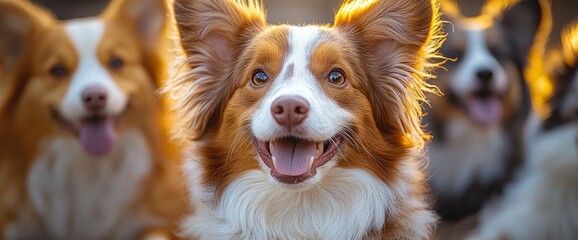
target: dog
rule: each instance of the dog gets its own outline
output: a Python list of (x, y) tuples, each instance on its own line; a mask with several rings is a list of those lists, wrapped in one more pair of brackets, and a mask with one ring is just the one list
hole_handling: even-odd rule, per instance
[(546, 59), (547, 79), (553, 80), (554, 88), (554, 94), (547, 104), (550, 114), (544, 116), (533, 114), (527, 128), (526, 154), (527, 159), (521, 171), (506, 193), (503, 199), (496, 200), (492, 207), (483, 212), (481, 225), (470, 239), (575, 239), (578, 235), (578, 230), (575, 226), (578, 222), (578, 192), (575, 187), (578, 182), (578, 177), (573, 170), (578, 169), (578, 22), (568, 28), (562, 35), (562, 46), (551, 50)]
[(424, 121), (433, 137), (427, 150), (430, 158), (429, 175), (429, 183), (437, 199), (436, 209), (444, 221), (449, 222), (462, 220), (478, 212), (487, 201), (501, 192), (504, 184), (509, 178), (521, 159), (521, 131), (531, 109), (530, 94), (524, 73), (532, 47), (541, 32), (541, 27), (545, 18), (544, 3), (537, 0), (525, 0), (508, 4), (495, 1), (486, 4), (480, 16), (471, 18), (461, 16), (457, 4), (450, 1), (442, 2), (442, 10), (447, 20), (452, 24), (446, 24), (447, 40), (439, 52), (455, 61), (448, 61), (444, 66), (448, 71), (437, 71), (435, 84), (445, 94), (440, 97), (433, 95), (429, 96), (430, 104)]
[(182, 223), (182, 235), (189, 238), (216, 239), (428, 239), (435, 229), (436, 217), (430, 207), (422, 166), (426, 163), (423, 150), (426, 135), (422, 129), (420, 100), (424, 100), (424, 91), (434, 91), (424, 79), (430, 77), (430, 70), (439, 65), (437, 50), (443, 39), (436, 3), (428, 0), (390, 1), (346, 1), (336, 14), (334, 26), (311, 26), (267, 25), (262, 6), (256, 1), (212, 0), (178, 0), (174, 2), (175, 17), (184, 57), (177, 64), (179, 71), (168, 83), (165, 90), (176, 102), (179, 135), (189, 140), (189, 157), (184, 166), (195, 212)]
[(160, 0), (114, 0), (101, 16), (91, 18), (57, 21), (46, 11), (26, 1), (0, 0), (0, 59), (1, 69), (0, 124), (0, 186), (2, 193), (0, 204), (0, 239), (135, 239), (141, 236), (170, 237), (181, 213), (186, 208), (178, 186), (179, 153), (168, 139), (168, 126), (163, 126), (165, 103), (155, 92), (166, 74), (164, 53), (158, 50), (164, 45), (165, 19), (168, 5)]

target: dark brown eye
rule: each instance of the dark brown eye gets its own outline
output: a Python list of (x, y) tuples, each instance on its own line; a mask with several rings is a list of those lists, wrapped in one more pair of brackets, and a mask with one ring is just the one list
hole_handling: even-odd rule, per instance
[(68, 70), (63, 65), (59, 64), (54, 64), (50, 69), (50, 74), (55, 77), (60, 78), (64, 77), (68, 75)]
[(124, 65), (124, 61), (120, 58), (116, 56), (112, 56), (110, 59), (108, 64), (111, 69), (116, 70), (121, 69)]
[(326, 81), (334, 85), (340, 86), (345, 84), (346, 82), (345, 76), (344, 75), (341, 70), (332, 70), (326, 78)]
[(253, 76), (251, 82), (255, 87), (258, 87), (263, 85), (267, 83), (269, 80), (268, 76), (262, 71), (258, 71), (253, 74)]

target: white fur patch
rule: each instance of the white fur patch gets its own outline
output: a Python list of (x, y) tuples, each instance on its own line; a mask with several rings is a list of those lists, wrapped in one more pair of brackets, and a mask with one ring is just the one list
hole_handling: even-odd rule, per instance
[(512, 186), (508, 187), (505, 198), (483, 212), (480, 227), (470, 239), (483, 240), (501, 239), (505, 237), (511, 240), (540, 239), (552, 239), (569, 240), (578, 238), (578, 180), (578, 124), (574, 123), (548, 132), (538, 134), (527, 146), (527, 160), (521, 173)]
[(433, 141), (429, 146), (428, 152), (430, 159), (430, 165), (429, 169), (431, 177), (431, 186), (434, 191), (440, 195), (447, 196), (460, 196), (472, 182), (478, 181), (482, 184), (487, 184), (497, 177), (503, 174), (506, 168), (506, 154), (509, 147), (505, 132), (503, 132), (500, 125), (491, 126), (486, 128), (481, 128), (477, 126), (468, 119), (464, 117), (458, 117), (456, 118), (451, 118), (446, 124), (445, 134), (446, 138), (444, 142)]
[(473, 90), (478, 89), (478, 80), (477, 73), (481, 70), (490, 70), (493, 74), (491, 86), (494, 91), (503, 92), (508, 88), (508, 81), (506, 71), (499, 62), (489, 51), (486, 42), (484, 29), (466, 29), (467, 43), (467, 47), (463, 58), (459, 59), (458, 66), (452, 79), (450, 87), (454, 92), (462, 97), (467, 97)]
[[(412, 208), (423, 209), (424, 203), (408, 196), (413, 189), (410, 183), (403, 181), (394, 186), (388, 186), (372, 175), (362, 170), (333, 168), (327, 174), (320, 183), (305, 191), (291, 191), (273, 184), (269, 181), (266, 173), (260, 170), (254, 170), (246, 173), (229, 185), (224, 192), (221, 200), (217, 205), (213, 205), (213, 190), (197, 185), (190, 186), (194, 196), (193, 202), (196, 206), (196, 212), (183, 223), (184, 235), (197, 236), (203, 239), (362, 239), (369, 231), (381, 229), (386, 221), (386, 216), (397, 218), (397, 205), (401, 200)], [(408, 229), (407, 234), (419, 238), (428, 237), (429, 226), (436, 221), (432, 212), (425, 210), (416, 212), (413, 216), (402, 216), (409, 221), (405, 225)], [(187, 168), (194, 176), (200, 172), (193, 160)], [(409, 173), (415, 176), (414, 170)]]
[[(306, 27), (289, 27), (289, 46), (291, 50), (286, 58), (278, 78), (274, 80), (272, 87), (264, 98), (261, 105), (252, 117), (251, 129), (256, 138), (267, 141), (286, 136), (291, 135), (315, 141), (325, 141), (340, 133), (352, 118), (351, 114), (346, 110), (342, 108), (326, 95), (321, 86), (319, 80), (311, 72), (309, 68), (311, 53), (318, 44), (324, 40), (319, 34), (320, 30), (316, 27), (308, 26)], [(271, 110), (271, 106), (275, 100), (283, 96), (297, 96), (306, 100), (311, 106), (307, 117), (300, 125), (288, 130), (284, 127), (279, 125), (274, 119)], [(327, 169), (334, 165), (330, 162), (317, 169), (317, 174), (313, 177), (302, 183), (293, 186), (285, 185), (291, 188), (308, 188), (319, 181)], [(285, 79), (285, 71), (294, 72), (289, 77)], [(263, 169), (269, 171), (268, 167), (260, 161)], [(270, 181), (277, 182), (274, 178), (270, 177)], [(288, 70), (290, 65), (293, 70)]]
[(27, 191), (41, 221), (39, 229), (45, 229), (39, 232), (32, 232), (30, 222), (23, 222), (12, 227), (9, 239), (22, 239), (28, 236), (34, 239), (44, 238), (48, 235), (56, 239), (126, 239), (134, 236), (135, 232), (142, 230), (143, 224), (151, 224), (156, 220), (139, 218), (132, 219), (127, 215), (135, 196), (139, 194), (141, 180), (151, 172), (152, 160), (144, 135), (132, 129), (119, 136), (119, 140), (110, 154), (105, 157), (94, 157), (87, 154), (75, 139), (68, 139), (58, 138), (47, 141), (43, 151), (34, 162), (27, 179)]
[(102, 64), (98, 57), (98, 48), (104, 32), (104, 23), (99, 20), (73, 20), (68, 22), (65, 29), (77, 51), (79, 60), (77, 68), (73, 72), (71, 83), (63, 100), (59, 107), (59, 111), (68, 121), (76, 121), (88, 114), (85, 108), (81, 97), (84, 90), (88, 87), (98, 85), (104, 88), (107, 92), (107, 99), (104, 113), (112, 115), (118, 115), (125, 109), (127, 102), (127, 97), (118, 87), (106, 69)]
[[(320, 81), (311, 72), (309, 68), (310, 59), (310, 55), (314, 48), (323, 40), (317, 27), (309, 26), (305, 27), (290, 27), (289, 36), (289, 49), (291, 49), (286, 58), (281, 72), (278, 78), (274, 80), (271, 88), (264, 98), (262, 103), (258, 110), (254, 114), (251, 126), (252, 131), (258, 139), (265, 140), (269, 140), (284, 136), (291, 134), (297, 136), (316, 141), (324, 141), (334, 136), (339, 133), (352, 117), (350, 113), (338, 105), (329, 97), (325, 93), (320, 85)], [(308, 101), (310, 105), (310, 111), (307, 117), (301, 125), (292, 129), (288, 132), (274, 120), (271, 111), (271, 106), (274, 100), (282, 96), (298, 96)], [(289, 65), (293, 65), (293, 75), (284, 80), (285, 73)]]

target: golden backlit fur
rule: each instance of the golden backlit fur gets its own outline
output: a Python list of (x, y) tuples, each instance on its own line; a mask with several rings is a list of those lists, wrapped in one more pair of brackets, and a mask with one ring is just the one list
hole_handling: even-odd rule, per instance
[[(430, 237), (435, 227), (435, 218), (428, 208), (424, 176), (420, 169), (426, 163), (423, 153), (425, 135), (420, 124), (421, 104), (424, 100), (424, 91), (435, 91), (425, 80), (441, 58), (436, 51), (443, 40), (436, 3), (428, 0), (402, 1), (347, 1), (338, 12), (333, 28), (317, 26), (312, 27), (270, 26), (266, 24), (262, 6), (255, 1), (204, 1), (177, 0), (174, 5), (181, 46), (185, 55), (178, 64), (178, 71), (168, 84), (165, 91), (176, 100), (176, 108), (180, 123), (176, 129), (177, 134), (191, 142), (188, 151), (190, 159), (186, 166), (195, 212), (182, 226), (186, 237), (251, 239), (260, 238), (359, 238), (422, 239)], [(353, 117), (343, 126), (335, 126), (344, 130), (342, 134), (345, 139), (334, 159), (320, 168), (325, 174), (316, 185), (304, 190), (288, 189), (269, 183), (254, 144), (254, 132), (250, 129), (256, 114), (272, 89), (270, 84), (255, 88), (250, 81), (255, 69), (261, 69), (272, 79), (279, 81), (293, 76), (293, 65), (287, 71), (286, 65), (296, 43), (290, 37), (298, 31), (318, 34), (320, 42), (305, 51), (308, 56), (307, 71), (320, 82), (320, 94), (325, 95)], [(344, 179), (340, 175), (341, 171), (372, 176), (387, 190), (379, 190), (388, 198), (376, 203), (366, 199), (371, 193), (365, 192), (358, 196), (336, 195), (339, 190), (329, 186)], [(332, 225), (325, 218), (331, 214), (341, 216), (352, 214), (369, 222), (374, 216), (367, 212), (347, 212), (340, 203), (352, 201), (356, 197), (369, 208), (385, 207), (376, 217), (378, 227), (357, 226), (348, 230), (338, 218)], [(323, 78), (335, 67), (341, 68), (349, 82), (340, 88), (324, 83)], [(312, 202), (320, 202), (316, 214), (301, 215), (300, 210), (293, 214), (283, 207), (290, 204), (307, 209), (313, 207)], [(373, 186), (374, 182), (361, 177), (351, 180), (363, 186)], [(272, 194), (280, 194), (276, 204), (261, 198)], [(315, 220), (322, 225), (311, 232), (307, 230)], [(277, 225), (282, 216), (286, 217), (287, 227)], [(248, 198), (252, 205), (235, 207), (228, 204), (244, 204)], [(244, 195), (244, 187), (255, 185)], [(293, 227), (302, 225), (304, 229), (292, 231)], [(349, 232), (339, 236), (342, 230)]]
[[(43, 223), (37, 212), (46, 209), (35, 209), (27, 185), (31, 167), (35, 165), (41, 154), (57, 139), (74, 142), (76, 137), (58, 124), (53, 115), (53, 108), (62, 101), (70, 84), (72, 75), (78, 66), (80, 49), (76, 49), (64, 29), (68, 23), (56, 20), (45, 11), (24, 1), (1, 0), (0, 6), (0, 111), (0, 187), (3, 193), (0, 199), (0, 239), (26, 235), (33, 238), (57, 238), (49, 235), (51, 230), (40, 228), (48, 223)], [(154, 93), (165, 77), (166, 54), (159, 50), (165, 46), (164, 33), (164, 20), (167, 9), (163, 1), (114, 0), (103, 14), (94, 19), (101, 21), (105, 26), (102, 40), (99, 44), (97, 55), (101, 63), (106, 66), (112, 54), (124, 60), (123, 69), (110, 72), (118, 87), (130, 97), (130, 104), (116, 125), (116, 131), (120, 133), (136, 129), (145, 139), (152, 158), (151, 169), (139, 184), (137, 194), (128, 208), (123, 210), (122, 217), (136, 217), (133, 225), (138, 225), (138, 215), (151, 217), (157, 220), (135, 227), (137, 231), (130, 234), (140, 235), (148, 227), (159, 227), (168, 238), (183, 209), (178, 167), (180, 155), (173, 143), (169, 142), (165, 124), (170, 120), (165, 111), (165, 102)], [(49, 73), (55, 64), (67, 69), (66, 74), (56, 77)], [(156, 21), (142, 26), (141, 12), (147, 7), (154, 10), (143, 13), (147, 18)], [(104, 233), (107, 239), (115, 238), (112, 232)], [(101, 161), (118, 159), (96, 159), (77, 159)], [(64, 153), (73, 150), (64, 148), (58, 151)], [(18, 226), (28, 228), (24, 234)], [(129, 226), (116, 226), (118, 230)], [(60, 196), (63, 200), (71, 196)], [(92, 224), (98, 225), (96, 218)], [(98, 214), (111, 214), (105, 211)], [(138, 162), (133, 168), (139, 168)], [(104, 200), (109, 196), (100, 196)]]

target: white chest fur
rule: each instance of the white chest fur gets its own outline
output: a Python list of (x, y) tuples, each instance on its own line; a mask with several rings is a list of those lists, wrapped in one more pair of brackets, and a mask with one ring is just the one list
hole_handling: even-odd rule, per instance
[[(186, 167), (192, 184), (193, 202), (196, 206), (196, 213), (183, 223), (184, 234), (191, 236), (198, 236), (202, 239), (362, 239), (369, 231), (381, 229), (387, 220), (385, 216), (394, 216), (398, 214), (397, 204), (402, 201), (413, 207), (422, 204), (406, 196), (412, 191), (411, 185), (402, 180), (393, 186), (389, 186), (364, 170), (354, 169), (333, 168), (319, 183), (310, 189), (301, 191), (285, 189), (270, 182), (266, 173), (260, 170), (254, 170), (246, 173), (229, 185), (223, 193), (218, 205), (213, 204), (213, 190), (200, 187), (194, 172), (200, 171), (196, 164), (189, 162)], [(435, 217), (428, 211), (423, 210), (413, 216), (406, 216), (411, 223), (410, 230), (413, 234), (427, 234), (427, 226), (435, 221)], [(414, 171), (407, 171), (406, 174), (414, 174)]]
[(27, 188), (32, 202), (40, 217), (46, 230), (52, 235), (59, 239), (96, 239), (101, 238), (112, 231), (123, 217), (138, 191), (140, 182), (150, 171), (152, 163), (151, 156), (144, 138), (140, 132), (134, 131), (127, 131), (119, 137), (117, 144), (113, 150), (108, 156), (99, 158), (87, 155), (74, 139), (52, 139), (46, 143), (45, 150), (35, 161), (28, 176)]
[(446, 133), (446, 140), (442, 143), (434, 140), (429, 147), (431, 186), (435, 193), (447, 196), (455, 196), (463, 193), (469, 185), (474, 181), (478, 181), (482, 184), (490, 183), (494, 179), (504, 173), (507, 150), (509, 147), (506, 138), (506, 133), (502, 131), (500, 126), (481, 128), (475, 125), (468, 120), (463, 118), (456, 118), (447, 124)]

